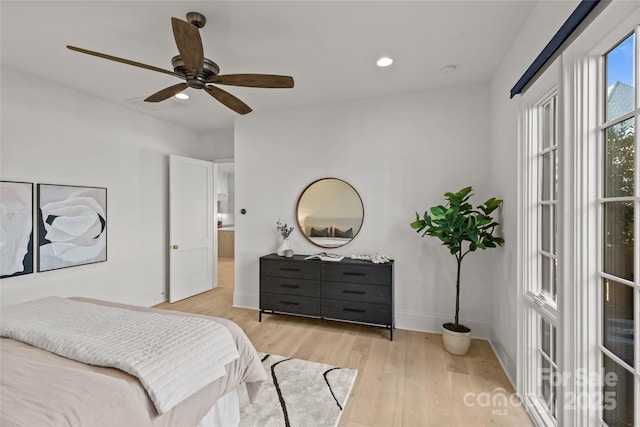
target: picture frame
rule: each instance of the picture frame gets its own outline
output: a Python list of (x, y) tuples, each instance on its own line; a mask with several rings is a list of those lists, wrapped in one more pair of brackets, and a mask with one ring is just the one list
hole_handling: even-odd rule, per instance
[(38, 214), (38, 272), (47, 271), (95, 263), (107, 261), (107, 189), (103, 187), (91, 187), (67, 185), (45, 184), (38, 184), (38, 198), (37, 202)]
[(0, 240), (2, 244), (0, 248), (0, 279), (19, 276), (33, 273), (34, 258), (33, 195), (33, 182), (7, 181), (1, 180), (0, 185)]

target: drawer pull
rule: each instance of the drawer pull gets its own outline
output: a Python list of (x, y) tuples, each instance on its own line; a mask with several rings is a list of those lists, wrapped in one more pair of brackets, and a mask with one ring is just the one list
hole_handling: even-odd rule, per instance
[(365, 310), (357, 309), (347, 308), (343, 308), (343, 311), (350, 312), (363, 313), (367, 312)]
[(287, 271), (298, 272), (301, 270), (298, 268), (284, 267), (280, 267), (281, 272), (282, 271)]
[(347, 290), (343, 290), (343, 293), (352, 294), (364, 295), (365, 293), (365, 291), (359, 291)]
[(286, 288), (297, 289), (301, 287), (299, 285), (285, 284), (280, 284), (280, 287)]
[(343, 272), (343, 275), (356, 276), (365, 276), (366, 274), (367, 273), (355, 272)]
[(295, 306), (299, 306), (300, 304), (296, 302), (286, 301), (280, 301), (281, 304)]

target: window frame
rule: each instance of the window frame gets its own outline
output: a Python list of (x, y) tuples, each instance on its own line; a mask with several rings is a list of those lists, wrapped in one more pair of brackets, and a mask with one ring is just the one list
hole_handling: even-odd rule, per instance
[[(519, 252), (517, 268), (520, 281), (518, 300), (518, 328), (519, 332), (517, 378), (519, 392), (527, 410), (537, 425), (553, 426), (558, 425), (557, 421), (560, 399), (556, 402), (556, 416), (555, 418), (540, 395), (541, 379), (540, 353), (541, 337), (540, 319), (543, 319), (556, 329), (556, 341), (560, 343), (558, 326), (560, 290), (559, 271), (560, 262), (556, 271), (556, 301), (541, 292), (540, 285), (541, 266), (540, 261), (542, 257), (541, 242), (542, 229), (539, 214), (540, 208), (543, 204), (540, 192), (543, 170), (541, 153), (550, 151), (539, 145), (542, 128), (543, 107), (555, 97), (556, 123), (556, 161), (559, 169), (562, 130), (561, 93), (560, 73), (562, 61), (559, 57), (536, 82), (519, 99), (519, 133), (518, 156), (519, 160), (518, 197), (518, 230)], [(559, 220), (559, 208), (561, 197), (559, 181), (557, 183), (558, 192), (555, 200), (556, 216)], [(559, 234), (560, 230), (556, 227), (556, 255), (550, 259), (557, 259), (561, 245)], [(559, 363), (560, 349), (556, 347), (556, 358), (555, 363), (559, 373), (562, 369)]]
[[(562, 389), (558, 391), (558, 426), (602, 426), (601, 412), (596, 405), (575, 406), (575, 400), (601, 394), (600, 381), (582, 380), (576, 374), (602, 374), (600, 352), (595, 339), (600, 340), (601, 311), (599, 296), (602, 288), (598, 274), (601, 261), (599, 235), (600, 225), (599, 207), (601, 158), (598, 154), (600, 139), (599, 120), (604, 106), (599, 88), (603, 87), (602, 55), (614, 46), (640, 22), (640, 7), (637, 2), (612, 2), (578, 35), (559, 57), (561, 66), (558, 88), (560, 116), (559, 123), (561, 135), (559, 139), (558, 228), (558, 257), (562, 261), (558, 266), (557, 313), (558, 365), (562, 375)], [(517, 390), (522, 395), (526, 393), (528, 378), (523, 367), (524, 357), (531, 338), (525, 327), (527, 301), (524, 290), (528, 270), (525, 265), (531, 224), (527, 224), (526, 205), (523, 200), (525, 194), (530, 194), (529, 169), (522, 155), (522, 144), (518, 146), (519, 169), (518, 196), (518, 278), (520, 282), (518, 300), (519, 317)], [(541, 75), (520, 100), (519, 135), (521, 140), (526, 136), (522, 104), (536, 99), (535, 87), (540, 81), (550, 80), (551, 68)], [(636, 425), (639, 420), (640, 395), (637, 380), (635, 386)], [(536, 425), (552, 425), (528, 409)], [(640, 99), (640, 85), (636, 84), (636, 99)], [(640, 347), (636, 339), (636, 359)], [(636, 55), (640, 43), (636, 37)], [(640, 124), (636, 122), (636, 136)], [(635, 262), (639, 263), (637, 252)]]

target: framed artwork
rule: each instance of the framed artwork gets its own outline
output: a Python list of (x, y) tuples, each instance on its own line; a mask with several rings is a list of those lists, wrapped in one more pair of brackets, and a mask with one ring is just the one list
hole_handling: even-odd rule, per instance
[(24, 182), (0, 181), (0, 279), (32, 273), (34, 257), (33, 244), (33, 184)]
[(107, 261), (107, 188), (101, 188), (61, 185), (38, 184), (38, 268), (39, 272), (99, 262)]

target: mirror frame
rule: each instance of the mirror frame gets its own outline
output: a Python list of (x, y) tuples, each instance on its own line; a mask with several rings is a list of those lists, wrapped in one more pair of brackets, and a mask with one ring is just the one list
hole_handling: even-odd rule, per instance
[[(300, 194), (297, 200), (295, 214), (296, 222), (301, 233), (305, 238), (308, 241), (315, 246), (322, 248), (331, 249), (342, 247), (351, 242), (355, 239), (362, 229), (364, 222), (365, 213), (364, 204), (360, 195), (357, 190), (353, 186), (343, 179), (331, 177), (324, 177), (316, 180), (307, 185)], [(310, 237), (305, 234), (303, 225), (300, 223), (299, 210), (302, 199), (305, 194), (313, 185), (326, 180), (335, 180), (343, 183), (353, 190), (359, 201), (362, 210), (362, 214), (358, 228), (354, 233), (351, 239), (339, 245), (333, 246), (322, 245), (313, 241)]]

